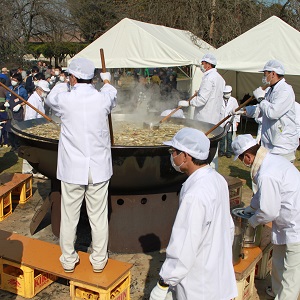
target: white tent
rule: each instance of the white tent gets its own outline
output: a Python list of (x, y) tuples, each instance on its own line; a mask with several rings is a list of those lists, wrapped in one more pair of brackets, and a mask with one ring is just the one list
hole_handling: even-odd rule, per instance
[(300, 32), (289, 25), (277, 17), (273, 16), (239, 36), (218, 49), (214, 52), (217, 58), (218, 63), (217, 67), (228, 84), (232, 85), (238, 99), (242, 99), (245, 93), (251, 93), (257, 87), (261, 85), (262, 73), (258, 73), (269, 59), (276, 59), (282, 62), (285, 68), (287, 82), (293, 86), (298, 102), (300, 101), (300, 50)]
[[(101, 63), (99, 49), (104, 48), (106, 68), (146, 68), (182, 66), (199, 64), (199, 60), (205, 53), (214, 49), (212, 46), (196, 37), (190, 32), (152, 24), (142, 22), (126, 18), (118, 23), (96, 40), (77, 54), (75, 57), (84, 57), (92, 60), (97, 68), (101, 68)], [(194, 68), (191, 92), (199, 87), (202, 76), (202, 74)]]

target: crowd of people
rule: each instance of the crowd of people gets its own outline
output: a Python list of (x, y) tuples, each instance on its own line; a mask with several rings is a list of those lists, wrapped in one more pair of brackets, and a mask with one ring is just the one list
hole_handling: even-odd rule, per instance
[[(249, 221), (252, 227), (272, 222), (272, 241), (274, 245), (272, 275), (272, 286), (267, 289), (268, 294), (278, 300), (297, 300), (300, 290), (300, 175), (293, 163), (299, 142), (296, 120), (296, 104), (293, 88), (285, 80), (285, 67), (277, 60), (269, 60), (262, 69), (264, 90), (261, 86), (252, 92), (258, 103), (253, 107), (249, 106), (239, 110), (238, 102), (232, 95), (232, 87), (228, 85), (216, 69), (217, 61), (213, 54), (207, 53), (201, 59), (199, 65), (203, 73), (201, 85), (190, 101), (180, 100), (177, 105), (183, 107), (195, 106), (195, 120), (216, 124), (225, 117), (230, 116), (229, 130), (220, 143), (220, 148), (212, 162), (209, 161), (210, 141), (201, 131), (191, 128), (183, 128), (169, 141), (163, 143), (169, 147), (171, 165), (175, 170), (188, 176), (179, 194), (179, 207), (166, 252), (166, 258), (159, 273), (159, 279), (150, 296), (150, 300), (232, 299), (238, 296), (232, 261), (232, 246), (234, 234), (234, 225), (230, 212), (228, 187), (226, 181), (218, 172), (217, 156), (238, 157), (249, 169), (254, 188), (250, 206), (245, 208), (245, 213), (251, 215)], [(7, 112), (6, 128), (13, 151), (18, 148), (18, 141), (8, 129), (11, 119), (20, 120), (41, 117), (26, 107), (24, 112), (24, 104), (15, 94), (29, 101), (42, 111), (46, 106), (61, 118), (61, 129), (58, 152), (57, 177), (61, 182), (61, 215), (60, 244), (62, 253), (60, 260), (65, 272), (73, 272), (80, 259), (73, 246), (82, 202), (86, 198), (87, 211), (91, 226), (93, 248), (89, 258), (94, 272), (102, 272), (107, 262), (108, 225), (107, 216), (107, 191), (112, 172), (108, 116), (116, 105), (117, 89), (111, 85), (111, 73), (99, 73), (104, 85), (100, 90), (92, 85), (95, 72), (94, 64), (87, 59), (77, 58), (70, 63), (67, 77), (58, 66), (50, 71), (35, 67), (24, 78), (21, 69), (7, 78), (1, 77), (14, 93), (0, 92), (5, 99), (0, 113)], [(255, 139), (249, 134), (235, 136), (241, 115), (254, 116), (261, 124), (260, 139)], [(148, 76), (135, 74), (140, 84), (137, 103), (143, 102)], [(150, 78), (160, 86), (162, 79), (155, 71)], [(122, 77), (114, 74), (118, 84), (122, 85)], [(175, 76), (172, 72), (169, 76), (169, 85)], [(183, 113), (176, 117), (185, 117)], [(72, 107), (82, 108), (77, 110)]]
[(0, 122), (1, 128), (0, 143), (2, 147), (11, 147), (10, 152), (16, 152), (19, 147), (19, 141), (11, 129), (11, 122), (26, 120), (43, 117), (23, 102), (21, 98), (27, 101), (43, 113), (49, 113), (49, 109), (45, 104), (45, 99), (47, 95), (53, 87), (61, 83), (68, 83), (68, 74), (59, 66), (53, 67), (39, 61), (37, 65), (32, 66), (31, 70), (25, 71), (21, 67), (9, 70), (5, 67), (1, 68), (0, 82), (9, 88), (12, 92), (8, 91), (2, 86), (0, 86)]

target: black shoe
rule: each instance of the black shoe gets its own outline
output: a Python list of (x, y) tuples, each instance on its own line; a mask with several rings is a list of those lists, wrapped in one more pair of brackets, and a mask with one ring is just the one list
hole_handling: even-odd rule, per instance
[(227, 158), (231, 158), (233, 156), (230, 154), (226, 154), (226, 156)]
[(222, 157), (226, 155), (223, 153), (219, 153), (219, 157)]

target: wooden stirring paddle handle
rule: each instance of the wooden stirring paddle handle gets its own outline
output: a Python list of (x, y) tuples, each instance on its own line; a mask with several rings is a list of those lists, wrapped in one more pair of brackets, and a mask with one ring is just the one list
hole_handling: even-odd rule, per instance
[[(114, 145), (114, 139), (113, 130), (111, 114), (108, 115), (108, 120), (110, 133), (111, 145)], [(106, 68), (104, 55), (104, 51), (101, 47), (100, 52), (100, 54), (102, 66), (102, 72), (104, 73), (106, 72)], [(108, 82), (108, 81), (106, 82), (106, 81), (105, 79), (104, 83), (109, 83)]]
[[(217, 128), (218, 127), (224, 122), (232, 116), (230, 115), (228, 115), (215, 125), (209, 130), (204, 134), (207, 135)], [(238, 111), (245, 106), (254, 99), (254, 96), (252, 96), (249, 98), (237, 108), (236, 107), (235, 112)], [(266, 85), (261, 88), (264, 90), (268, 87), (270, 86), (268, 85)]]
[[(182, 108), (182, 106), (178, 106), (177, 108), (172, 111), (170, 112), (172, 113), (170, 113), (161, 120), (160, 119), (159, 123), (162, 123), (168, 119), (177, 111)], [(194, 94), (194, 95), (190, 97), (187, 101), (189, 102), (198, 94)]]

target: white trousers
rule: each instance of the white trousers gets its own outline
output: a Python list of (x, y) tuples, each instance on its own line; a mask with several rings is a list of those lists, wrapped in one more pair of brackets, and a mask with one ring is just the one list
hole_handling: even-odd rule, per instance
[(300, 293), (300, 243), (292, 243), (294, 244), (280, 245), (274, 245), (273, 251), (272, 264), (272, 289), (276, 296), (275, 300), (297, 300)]
[(103, 269), (107, 262), (108, 256), (107, 252), (108, 238), (108, 212), (107, 208), (108, 188), (109, 181), (108, 181), (96, 184), (79, 185), (61, 182), (61, 214), (60, 237), (60, 245), (62, 253), (60, 258), (63, 268), (68, 269), (72, 269), (79, 260), (79, 257), (74, 247), (76, 236), (76, 231), (80, 216), (80, 211), (83, 200), (85, 197), (88, 217), (91, 228), (92, 242), (92, 252), (89, 258), (94, 269)]

